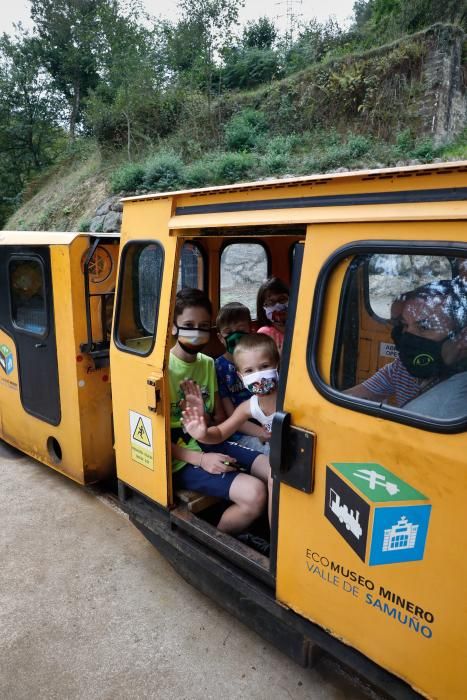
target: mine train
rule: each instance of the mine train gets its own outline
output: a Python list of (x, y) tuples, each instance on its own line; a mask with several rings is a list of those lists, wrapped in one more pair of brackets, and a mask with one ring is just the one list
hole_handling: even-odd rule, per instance
[[(121, 234), (0, 231), (0, 438), (81, 485), (115, 479), (121, 505), (137, 528), (167, 557), (181, 575), (304, 666), (311, 665), (317, 648), (335, 657), (393, 698), (424, 696), (450, 700), (464, 696), (467, 617), (465, 608), (467, 504), (467, 404), (462, 364), (424, 392), (425, 403), (414, 405), (358, 397), (349, 391), (397, 360), (391, 316), (396, 299), (428, 283), (457, 280), (459, 290), (467, 276), (467, 161), (257, 182), (124, 198)], [(227, 301), (247, 302), (255, 319), (254, 299), (259, 284), (273, 274), (290, 286), (289, 311), (280, 371), (278, 411), (272, 429), (270, 458), (274, 484), (269, 557), (216, 530), (212, 514), (219, 505), (195, 492), (176, 492), (172, 489), (168, 383), (167, 372), (176, 291), (187, 286), (206, 290), (216, 311)], [(223, 352), (214, 328), (206, 352), (214, 358)], [(458, 327), (449, 336), (463, 337)]]

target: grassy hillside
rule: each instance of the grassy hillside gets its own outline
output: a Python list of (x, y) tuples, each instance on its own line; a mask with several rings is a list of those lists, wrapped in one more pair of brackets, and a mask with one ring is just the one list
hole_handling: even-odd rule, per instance
[(453, 44), (464, 36), (459, 28), (438, 26), (366, 53), (330, 60), (254, 90), (224, 94), (210, 105), (200, 93), (187, 92), (179, 126), (156, 146), (150, 145), (139, 151), (132, 162), (128, 162), (126, 150), (102, 151), (94, 140), (79, 139), (57, 165), (29, 186), (21, 206), (3, 228), (15, 229), (86, 230), (96, 208), (110, 193), (163, 191), (262, 178), (361, 168), (375, 168), (399, 164), (452, 159), (467, 159), (467, 129), (449, 143), (440, 144), (430, 136), (431, 115), (426, 110), (433, 102), (431, 93), (427, 96), (427, 65), (450, 51)]

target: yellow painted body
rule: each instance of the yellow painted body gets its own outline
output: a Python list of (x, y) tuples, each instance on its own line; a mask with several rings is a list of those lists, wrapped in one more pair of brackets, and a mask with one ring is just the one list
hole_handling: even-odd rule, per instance
[[(352, 174), (285, 183), (264, 183), (201, 192), (129, 199), (124, 204), (122, 244), (134, 238), (161, 241), (165, 251), (164, 278), (155, 349), (148, 358), (137, 358), (113, 349), (112, 356), (118, 477), (163, 506), (172, 500), (167, 475), (170, 469), (166, 377), (176, 265), (176, 246), (191, 238), (205, 239), (211, 250), (231, 236), (248, 235), (258, 240), (258, 227), (277, 227), (276, 236), (284, 225), (307, 224), (305, 250), (283, 410), (290, 413), (293, 425), (311, 430), (317, 435), (314, 492), (308, 495), (281, 483), (278, 525), (277, 600), (320, 625), (429, 697), (444, 698), (462, 697), (464, 684), (463, 651), (466, 647), (466, 605), (464, 593), (467, 576), (467, 563), (463, 554), (463, 534), (466, 528), (467, 477), (465, 473), (466, 433), (448, 435), (425, 431), (331, 404), (314, 388), (306, 364), (308, 335), (314, 289), (319, 272), (330, 255), (345, 244), (363, 240), (467, 242), (467, 205), (466, 201), (319, 207), (178, 214), (182, 207), (285, 198), (465, 187), (467, 183), (467, 165), (454, 167), (408, 169), (392, 173)], [(326, 464), (334, 462), (377, 462), (426, 495), (433, 509), (424, 560), (384, 566), (371, 566), (361, 561), (324, 517)], [(163, 401), (152, 421), (155, 436), (154, 469), (149, 470), (131, 459), (128, 411), (132, 408), (151, 418), (146, 399), (146, 379), (152, 372), (161, 383)], [(343, 273), (333, 275), (334, 292), (327, 295), (326, 314), (319, 357), (323, 375), (328, 376)], [(211, 299), (217, 307), (218, 264), (209, 273)], [(431, 622), (403, 617), (421, 607)], [(382, 591), (396, 600), (384, 613)], [(350, 579), (341, 572), (351, 570)], [(381, 606), (372, 604), (381, 597)]]
[[(55, 329), (56, 335), (61, 417), (58, 425), (52, 425), (28, 413), (21, 403), (18, 381), (18, 364), (13, 339), (0, 329), (0, 342), (12, 347), (14, 358), (14, 373), (0, 378), (1, 438), (19, 449), (82, 484), (102, 480), (114, 472), (110, 373), (109, 368), (96, 369), (92, 360), (80, 351), (80, 344), (86, 341), (86, 319), (82, 260), (89, 247), (88, 235), (30, 233), (23, 241), (22, 234), (3, 233), (0, 243), (0, 255), (2, 251), (1, 243), (27, 246), (32, 245), (48, 246), (50, 250)], [(117, 247), (108, 245), (109, 254), (115, 257), (113, 272), (106, 281), (109, 289), (115, 284), (115, 275)], [(62, 454), (60, 460), (48, 447), (49, 438), (56, 439)], [(52, 242), (57, 237), (60, 242)]]
[[(277, 598), (305, 617), (316, 622), (387, 669), (404, 678), (419, 691), (435, 698), (457, 698), (463, 695), (464, 675), (463, 651), (467, 646), (465, 586), (467, 579), (467, 562), (462, 554), (466, 512), (463, 504), (467, 496), (467, 476), (465, 472), (467, 445), (466, 434), (440, 435), (363, 414), (329, 403), (313, 386), (306, 367), (307, 325), (304, 318), (302, 323), (296, 322), (292, 350), (293, 364), (288, 376), (284, 410), (291, 413), (295, 425), (311, 429), (317, 434), (315, 489), (309, 496), (285, 485), (281, 485), (279, 524)], [(428, 497), (432, 508), (429, 536), (423, 560), (383, 566), (369, 566), (362, 562), (324, 516), (326, 465), (332, 462), (375, 462), (381, 464)], [(298, 308), (304, 308), (313, 295), (316, 275), (330, 254), (345, 243), (357, 240), (400, 240), (467, 241), (466, 222), (409, 224), (324, 225), (314, 228), (313, 245), (306, 247), (304, 265), (309, 274), (302, 277)], [(380, 594), (381, 587), (433, 614), (433, 623), (417, 622), (402, 604), (397, 605)], [(338, 310), (340, 284), (336, 284), (335, 295), (329, 299), (322, 338), (333, 338)], [(324, 342), (320, 355), (324, 377), (329, 366), (332, 344)], [(335, 571), (338, 564), (371, 582), (363, 585)]]
[[(207, 289), (216, 313), (218, 308), (221, 247), (231, 240), (264, 241), (272, 262), (271, 273), (289, 280), (289, 254), (296, 241), (304, 241), (304, 252), (283, 409), (291, 415), (292, 424), (316, 434), (314, 489), (310, 494), (280, 483), (278, 522), (272, 523), (278, 534), (276, 600), (319, 625), (429, 697), (447, 699), (463, 697), (467, 612), (464, 592), (467, 579), (467, 562), (463, 554), (463, 535), (467, 527), (466, 433), (435, 433), (331, 403), (312, 383), (307, 363), (308, 337), (317, 278), (330, 256), (345, 245), (362, 241), (467, 243), (467, 162), (257, 183), (187, 192), (129, 198), (124, 203), (120, 256), (131, 242), (156, 242), (162, 247), (164, 258), (155, 341), (149, 336), (131, 338), (123, 349), (113, 338), (110, 355), (117, 476), (122, 482), (164, 508), (172, 506), (170, 415), (167, 375), (179, 262), (183, 243), (195, 240), (204, 250), (207, 269)], [(112, 469), (110, 383), (102, 382), (102, 370), (88, 374), (89, 361), (75, 361), (86, 334), (82, 275), (78, 264), (89, 243), (85, 236), (51, 246), (62, 418), (55, 428), (25, 414), (14, 388), (15, 374), (0, 383), (0, 425), (3, 438), (81, 483), (103, 477)], [(370, 566), (367, 554), (362, 561), (324, 515), (327, 471), (337, 463), (378, 463), (423, 495), (416, 505), (430, 504), (431, 516), (424, 555), (422, 560)], [(317, 362), (324, 381), (329, 379), (341, 290), (348, 260), (336, 267), (329, 281)], [(358, 369), (359, 381), (371, 375), (382, 363), (374, 349), (388, 331), (368, 323), (360, 340), (362, 364)], [(371, 196), (386, 193), (449, 190), (463, 189), (464, 195), (448, 200), (371, 203)], [(344, 205), (335, 201), (315, 205), (309, 198), (369, 195), (370, 201)], [(46, 448), (47, 437), (52, 434), (64, 449), (60, 466), (51, 461)], [(268, 206), (268, 200), (283, 200), (307, 197), (304, 206)], [(372, 520), (377, 507), (370, 503)]]

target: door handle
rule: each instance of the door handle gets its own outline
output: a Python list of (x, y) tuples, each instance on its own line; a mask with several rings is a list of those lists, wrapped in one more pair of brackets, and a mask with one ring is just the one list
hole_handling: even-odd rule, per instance
[(273, 419), (270, 446), (270, 458), (271, 470), (273, 479), (306, 493), (312, 493), (314, 482), (314, 463), (316, 436), (313, 432), (296, 426), (292, 426), (290, 413), (277, 412)]
[(290, 413), (285, 413), (279, 411), (275, 413), (272, 424), (272, 429), (270, 443), (270, 461), (272, 476), (275, 479), (279, 479), (281, 471), (285, 471), (285, 456), (284, 452), (287, 439), (287, 435), (291, 422)]
[(161, 378), (156, 377), (152, 375), (147, 378), (147, 385), (146, 389), (148, 410), (153, 413), (157, 413), (159, 408), (161, 404), (162, 382)]
[(44, 343), (36, 343), (34, 346), (35, 349), (41, 349), (46, 347), (46, 344)]

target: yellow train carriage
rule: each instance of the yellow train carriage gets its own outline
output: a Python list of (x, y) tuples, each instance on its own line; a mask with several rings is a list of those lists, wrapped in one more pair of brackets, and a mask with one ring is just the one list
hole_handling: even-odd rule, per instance
[[(361, 386), (385, 367), (401, 371), (394, 340), (395, 316), (403, 300), (439, 284), (440, 294), (457, 294), (456, 305), (466, 311), (467, 163), (454, 163), (254, 183), (124, 199), (119, 278), (111, 353), (117, 470), (121, 500), (142, 532), (167, 555), (184, 576), (303, 663), (308, 664), (314, 643), (359, 669), (393, 697), (407, 697), (416, 692), (441, 699), (463, 696), (466, 635), (465, 587), (467, 563), (462, 553), (467, 485), (465, 470), (467, 410), (465, 318), (451, 319), (445, 340), (462, 350), (461, 361), (430, 381), (401, 378), (408, 395), (387, 400), (364, 397)], [(176, 290), (182, 283), (178, 273), (187, 245), (196, 250), (204, 271), (198, 285), (207, 291), (216, 310), (227, 300), (249, 301), (250, 288), (238, 267), (226, 265), (228, 252), (235, 250), (247, 264), (258, 245), (265, 254), (256, 260), (250, 281), (258, 285), (272, 273), (291, 283), (289, 314), (280, 374), (280, 407), (273, 426), (271, 447), (274, 487), (270, 558), (265, 557), (217, 530), (204, 514), (202, 500), (172, 493), (167, 370)], [(411, 336), (433, 335), (430, 324), (437, 314), (424, 312)], [(425, 351), (418, 353), (416, 364), (429, 364)], [(213, 340), (210, 354), (220, 353)]]
[[(463, 551), (467, 481), (465, 473), (467, 400), (467, 162), (278, 180), (124, 199), (122, 236), (4, 232), (0, 234), (0, 437), (83, 484), (104, 478), (113, 471), (113, 442), (120, 499), (135, 525), (166, 555), (183, 576), (304, 665), (311, 664), (317, 646), (355, 668), (392, 697), (462, 698), (467, 616), (464, 595), (467, 567)], [(174, 492), (172, 485), (168, 361), (172, 343), (173, 311), (177, 289), (184, 286), (205, 289), (216, 311), (228, 301), (243, 301), (254, 312), (257, 287), (273, 274), (290, 286), (289, 312), (280, 371), (278, 412), (273, 423), (270, 456), (274, 481), (269, 557), (215, 528), (216, 504), (196, 493)], [(214, 358), (223, 351), (213, 329), (207, 352)], [(388, 381), (398, 388), (386, 399)], [(116, 289), (111, 333), (109, 318)]]
[(102, 480), (114, 472), (113, 434), (108, 350), (118, 251), (118, 236), (101, 234), (98, 239), (82, 234), (34, 232), (1, 232), (0, 240), (0, 435), (2, 439), (82, 484)]

